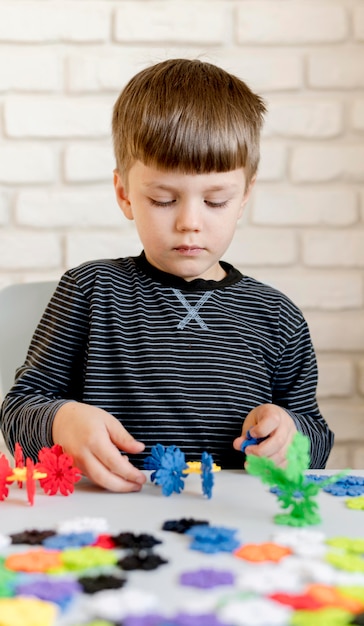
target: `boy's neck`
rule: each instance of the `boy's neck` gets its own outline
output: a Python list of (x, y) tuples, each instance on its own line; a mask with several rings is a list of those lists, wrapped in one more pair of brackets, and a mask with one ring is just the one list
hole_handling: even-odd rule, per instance
[(138, 268), (146, 274), (163, 285), (187, 291), (205, 291), (223, 288), (235, 283), (242, 278), (242, 274), (238, 270), (228, 263), (220, 261), (221, 267), (225, 274), (224, 278), (220, 280), (206, 280), (202, 278), (198, 278), (188, 281), (179, 276), (162, 271), (150, 263), (147, 259), (144, 251), (137, 257), (133, 257)]

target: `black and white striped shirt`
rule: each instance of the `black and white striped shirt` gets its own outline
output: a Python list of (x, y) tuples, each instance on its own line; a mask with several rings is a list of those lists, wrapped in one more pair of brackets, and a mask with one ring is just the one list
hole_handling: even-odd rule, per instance
[[(309, 436), (311, 441), (311, 467), (324, 467), (333, 443), (333, 435), (319, 411), (316, 400), (317, 371), (316, 360), (308, 328), (300, 310), (285, 296), (273, 288), (246, 276), (228, 264), (222, 263), (227, 275), (219, 282), (198, 279), (188, 282), (150, 266), (143, 254), (138, 257), (88, 262), (64, 274), (35, 332), (25, 363), (17, 372), (16, 382), (4, 400), (1, 412), (1, 425), (6, 443), (12, 451), (17, 440), (27, 455), (36, 458), (40, 447), (52, 445), (51, 428), (54, 414), (64, 402), (70, 399), (101, 407), (116, 417), (133, 436), (146, 444), (146, 455), (156, 443), (179, 446), (189, 460), (198, 460), (205, 449), (224, 468), (242, 468), (243, 456), (232, 448), (232, 440), (241, 434), (242, 423), (250, 410), (263, 403), (274, 403), (286, 409), (300, 431)], [(130, 457), (134, 465), (141, 466), (144, 454)]]

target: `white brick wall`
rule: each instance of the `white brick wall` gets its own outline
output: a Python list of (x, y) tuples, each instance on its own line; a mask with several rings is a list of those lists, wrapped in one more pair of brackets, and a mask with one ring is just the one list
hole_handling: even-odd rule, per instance
[(198, 57), (216, 63), (244, 79), (266, 99), (269, 111), (263, 135), (261, 162), (257, 186), (226, 258), (244, 271), (283, 290), (304, 310), (318, 354), (320, 407), (338, 436), (329, 467), (364, 467), (364, 11), (363, 0), (75, 0), (71, 2), (35, 0), (1, 0), (0, 5), (0, 288), (10, 283), (57, 278), (67, 268), (88, 259), (139, 253), (140, 245), (132, 223), (125, 220), (114, 199), (112, 188), (113, 156), (110, 135), (111, 110), (118, 93), (132, 75), (150, 63), (176, 56)]

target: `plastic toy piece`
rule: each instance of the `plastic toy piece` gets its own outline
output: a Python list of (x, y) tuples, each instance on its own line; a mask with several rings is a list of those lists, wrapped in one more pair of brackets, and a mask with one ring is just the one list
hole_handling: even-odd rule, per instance
[(211, 455), (204, 451), (201, 456), (201, 462), (187, 462), (188, 469), (184, 470), (184, 474), (197, 473), (201, 474), (202, 488), (203, 493), (209, 500), (212, 496), (212, 493), (214, 482), (213, 472), (221, 471), (221, 467), (215, 464)]
[(45, 602), (36, 598), (26, 597), (19, 597), (15, 598), (0, 598), (0, 607), (1, 623), (5, 626), (36, 626), (52, 626), (57, 616), (57, 610), (56, 605), (49, 602)]
[(327, 477), (323, 482), (313, 482), (306, 479), (305, 472), (308, 468), (310, 460), (309, 453), (309, 438), (298, 431), (287, 451), (287, 467), (283, 469), (277, 466), (274, 462), (267, 458), (248, 455), (246, 466), (247, 472), (260, 478), (262, 482), (274, 488), (279, 502), (283, 509), (290, 509), (288, 513), (277, 514), (274, 518), (274, 523), (295, 526), (315, 525), (321, 522), (321, 518), (318, 512), (318, 504), (315, 498), (321, 489), (341, 478), (346, 472)]
[(360, 496), (356, 497), (350, 498), (345, 501), (348, 508), (358, 510), (364, 510), (364, 496)]
[(148, 457), (145, 461), (145, 469), (154, 469), (150, 479), (158, 485), (162, 485), (162, 494), (169, 497), (173, 492), (180, 493), (184, 488), (183, 472), (187, 467), (184, 453), (174, 445), (170, 446), (165, 449), (160, 443), (152, 449), (152, 457)]
[(175, 532), (179, 534), (183, 534), (187, 532), (190, 528), (196, 525), (201, 525), (208, 526), (210, 522), (203, 520), (197, 520), (193, 518), (182, 518), (178, 520), (168, 520), (163, 523), (162, 530), (173, 532)]
[(179, 582), (181, 585), (195, 587), (203, 589), (210, 589), (221, 586), (232, 586), (236, 580), (233, 572), (226, 570), (219, 570), (211, 568), (203, 568), (193, 571), (188, 571), (184, 572), (180, 575)]
[[(23, 452), (21, 447), (19, 443), (16, 443), (15, 446), (14, 454), (15, 466), (17, 468), (23, 468), (25, 465)], [(21, 481), (18, 482), (18, 488), (22, 488), (23, 485)]]
[(220, 526), (209, 526), (195, 525), (185, 532), (187, 535), (192, 537), (192, 542), (189, 549), (200, 551), (209, 554), (214, 554), (220, 552), (233, 552), (237, 549), (241, 542), (235, 537), (237, 529)]
[(2, 453), (0, 456), (0, 501), (1, 501), (7, 498), (9, 490), (8, 489), (8, 479), (12, 474), (12, 470), (7, 459)]
[(292, 550), (285, 546), (281, 546), (272, 542), (267, 542), (259, 544), (245, 544), (233, 552), (235, 556), (242, 559), (253, 562), (264, 562), (269, 561), (278, 563), (280, 561), (285, 557), (292, 554)]
[(184, 478), (193, 473), (197, 473), (201, 474), (203, 494), (211, 498), (214, 481), (212, 473), (222, 469), (214, 463), (211, 455), (206, 452), (202, 453), (200, 462), (186, 462), (184, 453), (177, 447), (173, 445), (166, 448), (161, 444), (156, 444), (151, 451), (151, 455), (146, 458), (144, 462), (144, 469), (149, 470), (153, 470), (151, 476), (151, 481), (158, 485), (162, 486), (162, 494), (168, 496), (174, 493), (180, 493), (184, 488)]
[(54, 495), (60, 492), (65, 497), (74, 491), (74, 484), (81, 479), (81, 471), (73, 465), (73, 457), (63, 452), (62, 447), (58, 445), (55, 445), (50, 448), (42, 448), (38, 454), (39, 462), (36, 467), (40, 471), (45, 472), (45, 478), (40, 479), (40, 487), (49, 495)]
[(244, 452), (247, 447), (253, 445), (257, 445), (268, 438), (268, 436), (266, 437), (257, 438), (253, 437), (250, 433), (250, 430), (248, 430), (245, 435), (246, 439), (242, 442), (241, 447), (241, 451)]
[(81, 479), (81, 473), (79, 469), (73, 465), (73, 458), (69, 455), (63, 452), (61, 446), (56, 445), (51, 448), (44, 448), (40, 451), (38, 456), (39, 462), (35, 464), (29, 457), (24, 461), (23, 451), (20, 445), (16, 443), (14, 452), (15, 460), (15, 467), (11, 468), (8, 460), (4, 454), (0, 454), (0, 501), (8, 497), (9, 493), (9, 484), (17, 482), (20, 489), (25, 481), (26, 485), (27, 495), (30, 505), (34, 505), (35, 489), (35, 481), (39, 479), (40, 485), (44, 492), (53, 495), (59, 492), (64, 495), (68, 495), (74, 491), (74, 483)]

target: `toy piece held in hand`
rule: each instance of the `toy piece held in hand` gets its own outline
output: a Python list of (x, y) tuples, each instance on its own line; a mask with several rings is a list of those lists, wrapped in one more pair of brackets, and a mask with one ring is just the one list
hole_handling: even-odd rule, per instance
[(264, 437), (258, 438), (253, 437), (250, 433), (250, 430), (248, 430), (245, 435), (246, 439), (242, 442), (240, 450), (245, 453), (245, 450), (248, 446), (257, 445), (268, 438), (268, 436)]

